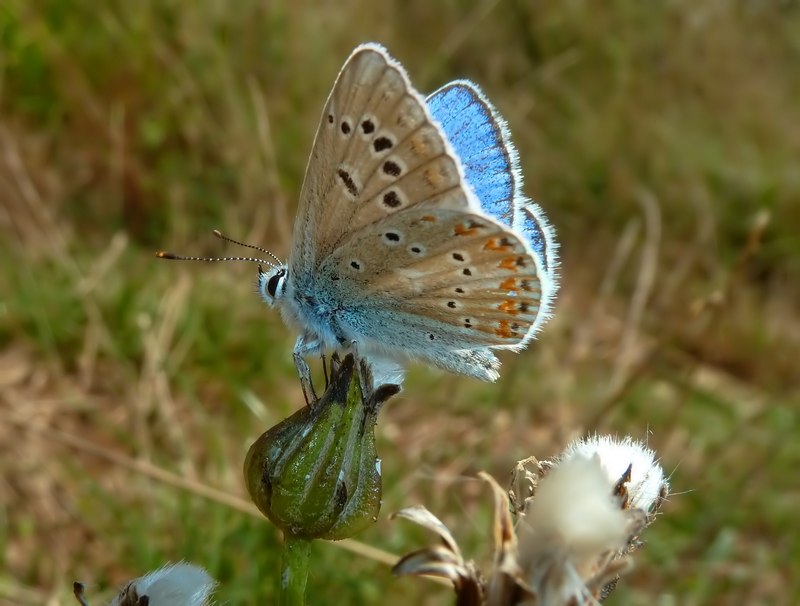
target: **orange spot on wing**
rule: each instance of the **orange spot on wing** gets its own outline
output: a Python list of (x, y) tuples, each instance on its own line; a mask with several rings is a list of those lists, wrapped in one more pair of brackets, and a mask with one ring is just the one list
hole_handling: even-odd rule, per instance
[(496, 335), (502, 338), (510, 339), (516, 337), (516, 333), (512, 329), (509, 320), (500, 320), (498, 327), (493, 331)]
[(500, 311), (508, 313), (512, 315), (517, 315), (518, 311), (518, 303), (513, 300), (506, 300), (497, 306)]
[(499, 263), (498, 267), (505, 269), (516, 271), (518, 264), (518, 257), (514, 256), (509, 256), (511, 257), (506, 257)]
[(421, 220), (427, 222), (436, 222), (437, 218), (431, 215), (426, 215), (421, 217)]
[(454, 229), (455, 236), (456, 235), (462, 236), (460, 235), (469, 236), (474, 235), (478, 230), (483, 229), (487, 227), (486, 225), (474, 220), (469, 220), (466, 226), (464, 224), (460, 223), (455, 224)]
[(518, 289), (516, 282), (517, 282), (517, 279), (513, 277), (509, 277), (502, 281), (499, 287), (502, 290), (513, 291), (517, 291)]
[(455, 235), (460, 236), (470, 236), (475, 234), (476, 229), (467, 227), (460, 223), (456, 223), (454, 229)]
[(420, 156), (426, 154), (428, 151), (428, 142), (425, 137), (418, 135), (411, 138), (411, 145), (414, 153)]
[(448, 175), (443, 171), (441, 167), (432, 166), (424, 170), (424, 177), (430, 186), (435, 189), (440, 189), (444, 187)]
[(498, 238), (490, 238), (486, 243), (483, 248), (484, 250), (495, 251), (507, 251), (513, 249), (513, 244), (505, 237)]

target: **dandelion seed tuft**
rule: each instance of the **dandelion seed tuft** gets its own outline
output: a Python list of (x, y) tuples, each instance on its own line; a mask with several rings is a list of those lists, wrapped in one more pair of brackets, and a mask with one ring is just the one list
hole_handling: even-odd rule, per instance
[[(654, 512), (668, 493), (669, 487), (662, 468), (657, 461), (655, 452), (629, 436), (619, 439), (605, 435), (597, 435), (572, 442), (558, 459), (563, 463), (578, 457), (588, 458), (596, 454), (610, 482), (615, 485), (621, 481), (625, 499), (623, 504), (626, 509), (639, 509), (649, 514)], [(630, 476), (627, 480), (626, 473)]]
[(174, 564), (169, 564), (129, 582), (112, 601), (109, 606), (130, 606), (140, 604), (148, 604), (148, 606), (207, 606), (217, 582), (202, 568), (185, 562)]

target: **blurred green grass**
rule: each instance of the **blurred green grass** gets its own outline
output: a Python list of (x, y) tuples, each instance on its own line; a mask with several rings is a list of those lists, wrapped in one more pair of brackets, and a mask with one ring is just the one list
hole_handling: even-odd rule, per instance
[[(797, 2), (718, 1), (529, 3), (524, 0), (304, 4), (161, 1), (5, 0), (0, 7), (0, 412), (0, 508), (0, 600), (10, 604), (67, 603), (72, 579), (89, 580), (94, 604), (120, 583), (168, 560), (185, 558), (208, 567), (221, 582), (219, 600), (231, 604), (271, 603), (280, 541), (268, 523), (61, 443), (46, 431), (48, 426), (235, 495), (242, 495), (240, 463), (251, 440), (302, 402), (289, 355), (293, 337), (253, 294), (253, 268), (165, 264), (152, 258), (157, 247), (202, 254), (221, 250), (212, 228), (286, 254), (301, 179), (322, 104), (345, 56), (360, 41), (381, 41), (404, 63), (418, 89), (429, 92), (455, 76), (477, 80), (507, 119), (522, 159), (527, 192), (543, 205), (558, 231), (563, 258), (562, 287), (555, 318), (527, 353), (505, 357), (502, 381), (489, 386), (415, 367), (402, 395), (385, 409), (378, 430), (385, 480), (384, 514), (420, 502), (450, 524), (468, 556), (488, 558), (489, 493), (468, 475), (485, 468), (503, 482), (517, 458), (554, 455), (572, 437), (593, 431), (625, 433), (650, 441), (672, 476), (673, 495), (611, 602), (618, 604), (792, 603), (800, 593), (794, 569), (800, 560), (796, 528), (800, 328), (800, 171), (800, 7)], [(383, 565), (322, 543), (315, 548), (309, 603), (443, 603), (450, 591), (419, 580), (394, 580)], [(424, 545), (431, 537), (385, 517), (358, 539), (398, 554)]]

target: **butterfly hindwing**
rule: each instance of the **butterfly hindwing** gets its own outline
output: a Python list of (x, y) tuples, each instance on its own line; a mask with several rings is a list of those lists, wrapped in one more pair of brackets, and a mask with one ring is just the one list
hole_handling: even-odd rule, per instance
[(379, 307), (412, 319), (415, 315), (436, 322), (449, 336), (452, 347), (500, 346), (515, 347), (527, 341), (539, 319), (542, 291), (538, 267), (524, 241), (500, 223), (483, 214), (472, 214), (428, 204), (421, 204), (357, 231), (322, 264), (319, 275), (330, 282), (330, 288), (346, 292), (349, 300), (358, 292), (356, 305), (365, 308)]
[[(550, 280), (555, 282), (556, 278), (555, 272), (558, 266), (557, 247), (553, 228), (547, 220), (539, 205), (524, 197), (518, 205), (517, 214), (517, 231), (523, 234), (528, 241), (531, 247), (538, 256), (545, 272), (550, 276)], [(553, 289), (557, 288), (554, 283)]]

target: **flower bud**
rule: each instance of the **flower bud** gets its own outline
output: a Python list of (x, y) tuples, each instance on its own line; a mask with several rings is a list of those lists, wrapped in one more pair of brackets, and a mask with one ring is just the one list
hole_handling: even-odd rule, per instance
[(362, 377), (365, 385), (373, 385), (369, 370), (363, 360), (360, 377), (352, 355), (348, 355), (341, 364), (333, 364), (330, 383), (322, 398), (300, 410), (263, 434), (250, 448), (244, 463), (245, 481), (252, 500), (273, 523), (285, 532), (297, 537), (309, 539), (320, 538), (334, 540), (349, 537), (376, 520), (381, 506), (380, 460), (376, 456), (374, 430), (380, 405), (400, 389), (394, 385), (384, 385), (365, 395), (362, 390)]

